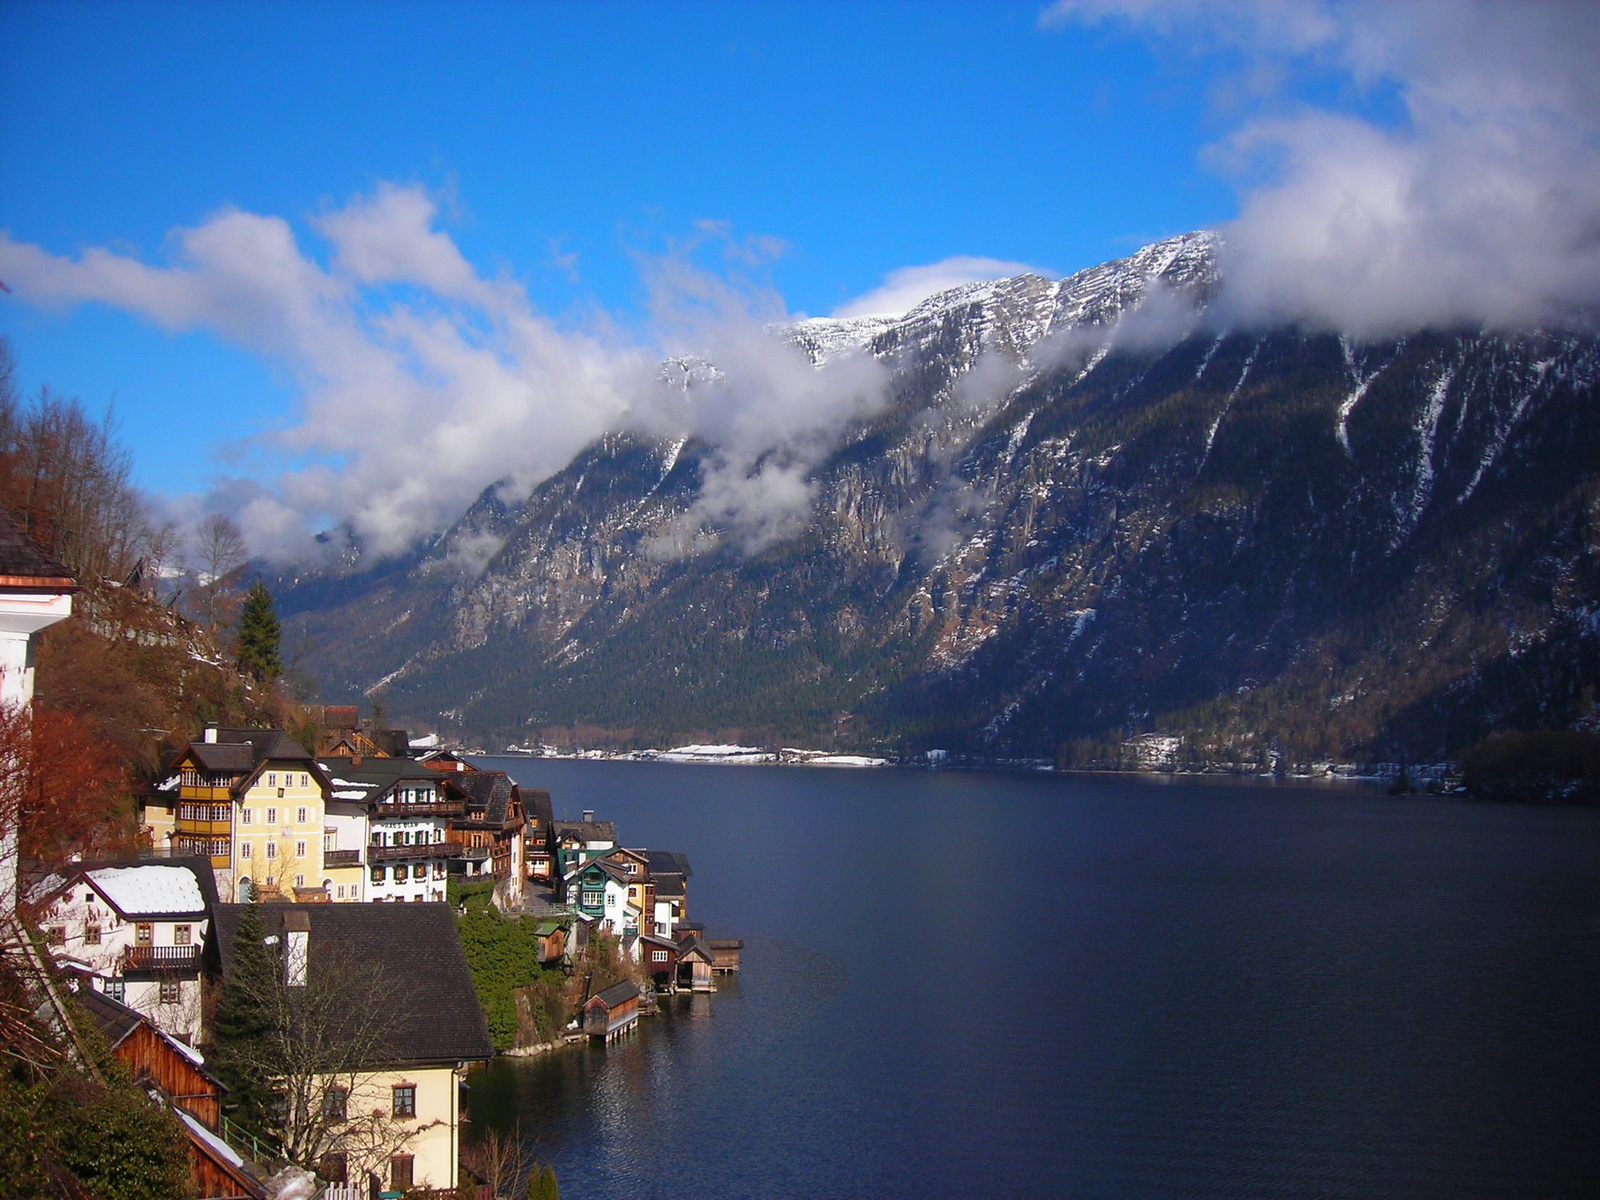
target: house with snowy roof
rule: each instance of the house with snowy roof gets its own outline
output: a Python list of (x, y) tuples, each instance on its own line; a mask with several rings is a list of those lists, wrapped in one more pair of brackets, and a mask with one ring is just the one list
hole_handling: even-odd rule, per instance
[(363, 882), (359, 893), (351, 881), (348, 897), (336, 886), (334, 899), (410, 902), (443, 901), (448, 873), (463, 860), (463, 847), (449, 836), (452, 820), (466, 814), (465, 796), (447, 791), (441, 774), (407, 758), (350, 756), (318, 759), (330, 780), (329, 825), (334, 831), (339, 863), (353, 866)]
[(91, 988), (145, 1016), (163, 1034), (192, 1045), (201, 1028), (201, 956), (218, 896), (210, 860), (206, 857), (74, 863), (32, 887), (26, 899), (51, 954), (59, 965), (86, 978)]

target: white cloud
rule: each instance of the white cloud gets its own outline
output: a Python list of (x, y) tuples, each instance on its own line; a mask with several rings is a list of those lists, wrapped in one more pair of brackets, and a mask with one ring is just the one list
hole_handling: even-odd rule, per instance
[(880, 286), (836, 308), (831, 316), (848, 317), (871, 315), (903, 315), (927, 298), (960, 285), (1031, 273), (1051, 276), (1047, 272), (1023, 263), (976, 256), (952, 256), (931, 264), (900, 268), (889, 272)]
[(1338, 3), (1321, 0), (1206, 5), (1180, 0), (1064, 0), (1045, 11), (1044, 23), (1118, 22), (1226, 59), (1257, 79), (1340, 78), (1357, 98), (1396, 97), (1402, 117), (1382, 122), (1362, 114), (1360, 104), (1310, 106), (1288, 94), (1252, 93), (1255, 106), (1212, 152), (1212, 161), (1235, 174), (1244, 193), (1238, 218), (1224, 227), (1225, 311), (1245, 322), (1297, 321), (1376, 337), (1422, 326), (1464, 324), (1510, 329), (1561, 318), (1575, 307), (1600, 305), (1600, 73), (1593, 69), (1594, 46), (1600, 45), (1600, 6), (1586, 3)]

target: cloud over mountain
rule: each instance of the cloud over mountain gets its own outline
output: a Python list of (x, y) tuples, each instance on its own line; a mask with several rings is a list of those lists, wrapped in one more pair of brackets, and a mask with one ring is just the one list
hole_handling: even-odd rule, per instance
[(1600, 44), (1600, 6), (1584, 3), (1336, 3), (1320, 0), (1204, 5), (1174, 0), (1062, 0), (1045, 11), (1044, 24), (1105, 23), (1149, 35), (1162, 44), (1231, 64), (1234, 128), (1212, 148), (1212, 163), (1237, 178), (1243, 194), (1239, 217), (1226, 225), (1225, 300), (1235, 318), (1258, 325), (1292, 321), (1373, 337), (1425, 326), (1527, 327), (1600, 302), (1600, 76), (1593, 70), (1594, 47)]

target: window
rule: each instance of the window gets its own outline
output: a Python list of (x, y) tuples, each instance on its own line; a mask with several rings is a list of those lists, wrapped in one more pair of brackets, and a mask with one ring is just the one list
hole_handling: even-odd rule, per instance
[(661, 949), (652, 950), (652, 961), (657, 962), (664, 962), (668, 961), (669, 955), (668, 951)]
[(177, 1004), (181, 998), (179, 981), (171, 980), (164, 980), (160, 983), (159, 1000), (160, 1004)]
[(411, 1084), (402, 1084), (393, 1086), (392, 1113), (393, 1117), (414, 1117), (416, 1113), (416, 1086)]
[(371, 882), (375, 884), (384, 884), (386, 877), (386, 868), (382, 866), (373, 866), (371, 869)]
[(137, 946), (151, 946), (153, 939), (153, 928), (151, 923), (145, 922), (136, 923), (135, 938)]
[(249, 842), (240, 842), (240, 859), (248, 859), (252, 857), (252, 844)]
[(390, 1190), (398, 1192), (407, 1192), (413, 1187), (413, 1156), (408, 1154), (396, 1154), (391, 1158), (390, 1185)]
[(297, 874), (294, 878), (294, 885), (297, 889), (305, 887), (305, 876), (302, 874)]
[(341, 884), (337, 886), (337, 899), (341, 900), (346, 899), (346, 886)]
[(268, 807), (265, 811), (265, 823), (269, 825), (273, 825), (277, 824), (277, 811), (276, 807)]
[(607, 895), (606, 901), (607, 907), (616, 907), (618, 903), (618, 898), (615, 892)]
[(268, 860), (277, 858), (277, 843), (270, 841), (265, 846), (265, 853)]
[(402, 863), (395, 866), (394, 871), (394, 877), (396, 882), (405, 882), (408, 878), (409, 873), (407, 865)]
[(266, 776), (266, 786), (270, 788), (277, 788), (277, 776), (275, 772), (269, 772)]
[(240, 812), (240, 823), (244, 825), (248, 825), (253, 823), (254, 815), (253, 809), (249, 808), (243, 808)]
[(301, 788), (305, 788), (309, 786), (309, 777), (307, 773), (301, 773), (299, 776), (299, 785)]
[(586, 907), (601, 907), (603, 900), (603, 893), (598, 891), (583, 891), (581, 904)]
[(348, 1093), (346, 1089), (338, 1087), (329, 1087), (324, 1096), (324, 1116), (328, 1119), (340, 1121), (346, 1120)]
[(352, 900), (358, 900), (360, 896), (359, 884), (351, 884), (349, 890), (349, 898)]
[(174, 925), (173, 938), (173, 945), (178, 946), (187, 946), (191, 944), (192, 927), (186, 924)]
[(46, 940), (48, 945), (55, 946), (65, 945), (65, 928), (62, 926), (51, 926), (46, 929)]
[(119, 978), (104, 980), (103, 991), (106, 997), (119, 1003), (123, 1002), (125, 998), (125, 981)]
[(297, 823), (303, 825), (308, 823), (308, 808), (303, 806), (297, 808)]
[(318, 1165), (317, 1172), (324, 1180), (334, 1184), (346, 1184), (348, 1180), (348, 1169), (347, 1156), (343, 1153), (334, 1152), (323, 1155)]
[(325, 853), (335, 849), (336, 837), (334, 831), (329, 830), (325, 830), (323, 837), (323, 849)]
[(100, 925), (91, 923), (86, 923), (84, 927), (83, 941), (85, 946), (101, 945), (101, 929)]
[(307, 844), (304, 840), (295, 841), (295, 857), (298, 859), (304, 859), (307, 854)]

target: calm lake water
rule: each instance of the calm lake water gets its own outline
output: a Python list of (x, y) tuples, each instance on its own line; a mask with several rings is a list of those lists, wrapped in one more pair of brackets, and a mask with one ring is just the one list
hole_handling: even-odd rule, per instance
[(471, 1078), (470, 1118), (481, 1126), (520, 1124), (559, 1173), (564, 1200), (654, 1197), (1592, 1197), (1600, 1194), (1600, 812), (1389, 797), (1355, 789), (984, 774), (500, 760), (521, 783), (551, 789), (558, 818), (589, 808), (616, 822), (623, 844), (684, 851), (692, 858), (689, 917), (746, 942), (743, 973), (714, 996), (681, 997), (621, 1044), (498, 1063)]

